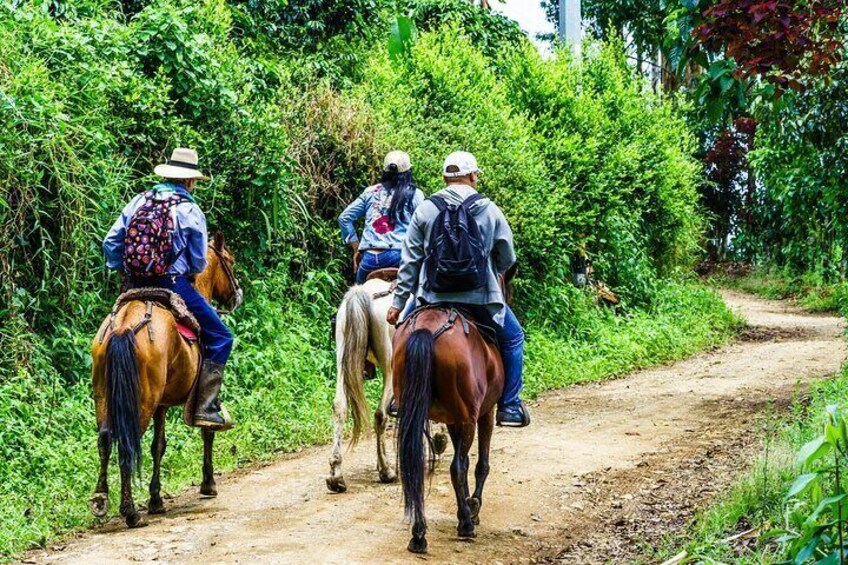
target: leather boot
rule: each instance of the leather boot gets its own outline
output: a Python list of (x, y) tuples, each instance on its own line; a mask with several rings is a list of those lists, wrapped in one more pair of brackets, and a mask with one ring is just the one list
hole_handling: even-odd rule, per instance
[(194, 417), (194, 426), (210, 428), (216, 431), (223, 431), (232, 428), (234, 424), (227, 411), (221, 404), (218, 398), (222, 382), (223, 364), (205, 360), (202, 364), (198, 383), (197, 402)]

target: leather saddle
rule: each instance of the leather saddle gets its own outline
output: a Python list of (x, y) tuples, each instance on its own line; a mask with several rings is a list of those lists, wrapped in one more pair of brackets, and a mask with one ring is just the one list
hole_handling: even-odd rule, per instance
[(372, 299), (376, 300), (391, 295), (397, 286), (398, 268), (384, 268), (373, 271), (366, 276), (366, 281), (373, 280), (382, 280), (390, 283), (390, 286), (388, 290), (383, 291), (372, 294)]
[(498, 348), (499, 348), (496, 329), (475, 319), (471, 311), (458, 304), (447, 304), (438, 303), (434, 304), (425, 304), (416, 308), (402, 324), (411, 324), (411, 330), (414, 330), (418, 315), (427, 310), (441, 310), (448, 313), (448, 318), (444, 325), (434, 333), (434, 339), (438, 338), (441, 334), (453, 327), (456, 321), (460, 320), (465, 336), (469, 334), (469, 327), (474, 326), (486, 342)]
[(152, 303), (167, 310), (174, 316), (177, 326), (177, 330), (186, 341), (197, 342), (200, 331), (199, 323), (187, 308), (182, 298), (171, 290), (160, 288), (135, 288), (122, 293), (117, 299), (111, 313), (116, 313), (129, 302), (139, 301)]
[(396, 280), (398, 276), (399, 270), (398, 268), (383, 268), (370, 272), (365, 280), (369, 280), (376, 279), (383, 280), (387, 282), (392, 282)]

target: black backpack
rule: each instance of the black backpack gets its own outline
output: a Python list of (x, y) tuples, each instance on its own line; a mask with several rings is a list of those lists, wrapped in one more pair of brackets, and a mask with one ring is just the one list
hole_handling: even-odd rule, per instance
[(471, 206), (484, 196), (475, 194), (466, 199), (458, 206), (448, 204), (441, 196), (431, 196), (430, 201), (438, 208), (439, 212), (431, 228), (430, 238), (424, 265), (426, 275), (425, 290), (429, 292), (444, 293), (453, 293), (470, 291), (486, 286), (488, 275), (488, 259), (477, 223), (470, 211)]

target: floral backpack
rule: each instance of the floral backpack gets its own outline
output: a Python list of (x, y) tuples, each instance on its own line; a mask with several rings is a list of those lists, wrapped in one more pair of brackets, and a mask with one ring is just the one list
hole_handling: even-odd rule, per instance
[(192, 201), (188, 197), (175, 193), (164, 196), (155, 188), (144, 195), (145, 201), (132, 217), (127, 228), (124, 243), (124, 269), (126, 274), (135, 277), (157, 277), (165, 275), (177, 259), (173, 250), (174, 221), (172, 211), (175, 206), (181, 203)]

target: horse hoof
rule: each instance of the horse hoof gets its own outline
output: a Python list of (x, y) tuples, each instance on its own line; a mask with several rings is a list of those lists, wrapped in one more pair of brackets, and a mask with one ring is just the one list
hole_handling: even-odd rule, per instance
[(161, 499), (157, 500), (150, 500), (148, 504), (148, 508), (147, 513), (150, 515), (157, 515), (165, 513), (165, 508), (163, 503)]
[(422, 554), (427, 553), (427, 543), (426, 538), (423, 537), (419, 539), (414, 537), (410, 541), (408, 545), (408, 551), (418, 554)]
[(479, 514), (481, 506), (481, 502), (478, 498), (470, 497), (465, 500), (470, 509), (472, 521), (475, 525), (479, 525), (480, 521), (479, 518)]
[(212, 498), (217, 497), (218, 494), (215, 485), (201, 485), (200, 490), (200, 494), (205, 497), (208, 497)]
[(397, 480), (397, 474), (393, 471), (390, 470), (379, 474), (381, 483), (388, 484), (395, 483)]
[(330, 491), (336, 493), (343, 493), (347, 491), (346, 483), (343, 477), (327, 477), (326, 482), (327, 486)]
[(446, 433), (437, 433), (433, 438), (433, 442), (434, 450), (436, 455), (442, 455), (446, 451), (448, 443), (448, 439)]
[(128, 527), (133, 529), (146, 527), (148, 524), (143, 518), (139, 512), (135, 512), (126, 517), (126, 522)]
[(471, 539), (476, 538), (476, 533), (474, 524), (471, 522), (464, 524), (460, 524), (457, 528), (458, 537), (461, 539)]
[(108, 493), (95, 493), (90, 500), (90, 509), (93, 515), (98, 518), (103, 518), (107, 516), (110, 504), (109, 501)]

